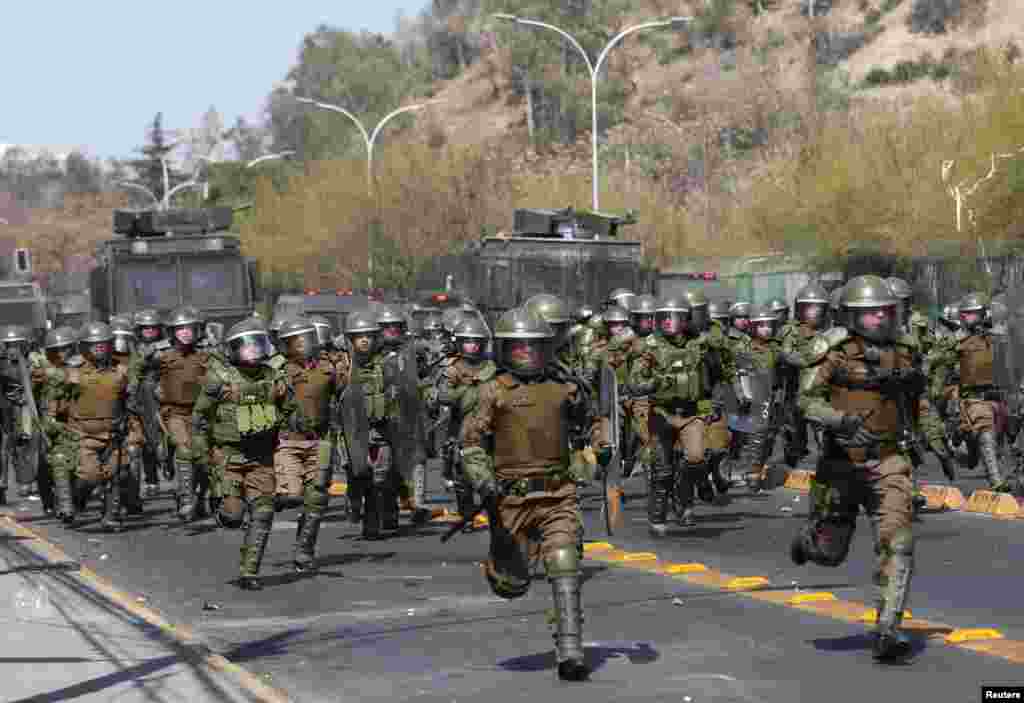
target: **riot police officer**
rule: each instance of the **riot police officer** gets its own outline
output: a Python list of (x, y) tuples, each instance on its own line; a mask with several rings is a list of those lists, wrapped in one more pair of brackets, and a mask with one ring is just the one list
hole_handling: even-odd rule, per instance
[(775, 392), (777, 388), (776, 369), (780, 349), (777, 336), (780, 325), (778, 313), (769, 302), (758, 307), (750, 315), (750, 343), (748, 349), (737, 355), (737, 374), (734, 380), (735, 392), (740, 405), (740, 414), (747, 422), (737, 434), (740, 445), (741, 462), (746, 473), (745, 477), (750, 490), (755, 493), (760, 492), (767, 480), (775, 428), (775, 420), (780, 410), (777, 406)]
[[(496, 377), (479, 386), (479, 405), (464, 421), (462, 433), (464, 470), (491, 513), (492, 549), (484, 569), (493, 592), (509, 600), (526, 594), (531, 578), (520, 546), (532, 535), (539, 536), (540, 550), (553, 594), (555, 609), (555, 647), (558, 676), (564, 680), (583, 681), (589, 674), (583, 654), (580, 563), (576, 543), (579, 519), (576, 495), (576, 479), (567, 460), (567, 423), (585, 424), (590, 403), (577, 385), (565, 382), (560, 371), (550, 365), (553, 331), (543, 320), (524, 309), (514, 309), (502, 315), (495, 327), (496, 354), (500, 370)], [(600, 463), (606, 467), (611, 458), (611, 448), (595, 422), (591, 426), (591, 443), (600, 449)], [(485, 448), (487, 436), (491, 436), (491, 451)]]
[(157, 381), (147, 360), (160, 349), (169, 347), (169, 343), (165, 340), (165, 331), (159, 313), (155, 310), (143, 310), (136, 313), (134, 317), (136, 342), (135, 363), (129, 362), (130, 372), (134, 386), (133, 393), (133, 404), (139, 411), (145, 437), (141, 459), (145, 483), (145, 494), (152, 497), (159, 491), (158, 465), (163, 458), (161, 448), (164, 438), (155, 413), (158, 403), (155, 398)]
[(274, 453), (281, 423), (295, 411), (296, 403), (283, 371), (268, 364), (275, 351), (263, 320), (248, 317), (230, 328), (225, 337), (227, 363), (212, 363), (207, 370), (192, 412), (192, 460), (200, 472), (209, 471), (204, 462), (212, 461), (222, 499), (215, 515), (220, 525), (227, 528), (242, 528), (247, 511), (250, 517), (241, 549), (239, 588), (257, 591), (263, 587), (259, 577), (260, 566), (273, 524), (275, 488)]
[(860, 506), (864, 507), (874, 528), (876, 563), (875, 579), (879, 589), (874, 657), (883, 660), (905, 657), (911, 651), (908, 640), (898, 629), (904, 614), (914, 562), (914, 538), (912, 530), (912, 447), (903, 440), (913, 432), (917, 414), (926, 407), (919, 403), (927, 381), (915, 365), (913, 339), (900, 333), (900, 303), (883, 279), (871, 275), (854, 278), (844, 286), (840, 299), (840, 324), (814, 339), (810, 361), (801, 379), (800, 407), (808, 419), (824, 426), (824, 447), (810, 491), (813, 503), (808, 522), (794, 540), (790, 554), (798, 565), (808, 560), (835, 567), (846, 559)]
[(796, 407), (799, 385), (799, 372), (806, 365), (807, 353), (815, 336), (823, 331), (827, 324), (830, 299), (826, 290), (817, 283), (809, 283), (799, 290), (794, 299), (794, 317), (780, 332), (781, 343), (780, 360), (782, 364), (778, 367), (785, 375), (783, 381), (786, 387), (785, 402), (790, 415), (790, 425), (786, 432), (784, 454), (787, 464), (795, 468), (808, 453), (808, 424)]

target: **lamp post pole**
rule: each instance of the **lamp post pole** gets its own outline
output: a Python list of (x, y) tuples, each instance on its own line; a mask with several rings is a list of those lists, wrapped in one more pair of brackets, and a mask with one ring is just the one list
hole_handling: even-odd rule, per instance
[[(386, 123), (398, 115), (422, 109), (428, 106), (442, 102), (438, 100), (402, 107), (391, 112), (380, 120), (372, 132), (368, 131), (357, 117), (350, 111), (337, 105), (317, 101), (310, 98), (296, 97), (297, 101), (341, 114), (348, 118), (355, 124), (364, 140), (367, 156), (367, 181), (368, 195), (374, 200), (377, 213), (375, 219), (379, 221), (379, 194), (375, 188), (375, 184), (373, 168), (373, 153), (376, 140), (381, 130)], [(368, 288), (373, 289), (374, 251), (375, 239), (373, 234), (378, 223), (374, 222), (369, 239), (368, 266)]]
[(496, 19), (511, 21), (520, 25), (541, 27), (557, 32), (574, 46), (582, 56), (590, 74), (591, 84), (592, 130), (591, 136), (592, 148), (592, 207), (596, 212), (599, 208), (598, 130), (597, 93), (598, 80), (602, 66), (609, 51), (628, 35), (644, 29), (667, 27), (680, 28), (693, 20), (688, 17), (674, 17), (667, 20), (647, 22), (629, 27), (621, 31), (607, 43), (600, 53), (596, 62), (591, 62), (590, 58), (577, 39), (564, 30), (548, 23), (518, 17), (514, 15), (501, 13), (493, 15)]

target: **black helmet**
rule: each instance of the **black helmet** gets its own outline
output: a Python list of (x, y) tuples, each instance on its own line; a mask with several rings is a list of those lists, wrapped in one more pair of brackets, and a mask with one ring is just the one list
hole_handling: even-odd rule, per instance
[(750, 316), (750, 332), (751, 336), (763, 339), (768, 339), (774, 337), (778, 331), (781, 325), (777, 312), (771, 302), (759, 306), (754, 310)]
[(699, 288), (689, 288), (682, 292), (690, 308), (690, 326), (694, 332), (699, 332), (705, 330), (709, 323), (709, 302), (703, 290)]
[[(839, 302), (841, 315), (846, 327), (857, 334), (875, 342), (886, 342), (895, 340), (901, 325), (901, 305), (899, 300), (893, 293), (885, 279), (872, 275), (857, 276), (845, 284)], [(874, 316), (876, 320), (871, 320), (868, 316)]]
[(162, 322), (159, 314), (156, 310), (150, 309), (137, 311), (134, 316), (134, 323), (136, 330), (136, 335), (137, 339), (147, 344), (156, 342), (162, 339), (164, 332)]
[(974, 330), (986, 323), (991, 304), (990, 298), (987, 294), (979, 292), (971, 292), (964, 296), (959, 302), (959, 314), (961, 325), (968, 330)]
[(633, 301), (633, 306), (630, 310), (630, 318), (631, 326), (636, 334), (641, 337), (645, 337), (653, 333), (655, 329), (655, 320), (657, 304), (657, 300), (654, 296), (647, 294), (636, 296)]
[(961, 325), (960, 320), (960, 309), (958, 303), (949, 303), (944, 306), (940, 320), (947, 329), (952, 330), (959, 329)]
[(809, 283), (800, 289), (797, 293), (794, 300), (795, 314), (798, 322), (814, 329), (823, 329), (826, 324), (829, 310), (830, 297), (827, 291), (820, 285), (816, 283)]
[(333, 336), (333, 331), (331, 323), (326, 317), (319, 315), (312, 315), (308, 318), (315, 328), (318, 343), (321, 348), (326, 348)]
[(129, 354), (134, 351), (136, 343), (135, 327), (130, 321), (122, 317), (112, 317), (110, 325), (111, 330), (114, 336), (113, 343), (113, 351), (117, 354)]
[(315, 325), (308, 318), (296, 317), (283, 322), (278, 332), (279, 342), (286, 348), (288, 357), (294, 359), (311, 359), (318, 355), (321, 348)]
[(231, 362), (237, 365), (247, 367), (254, 367), (263, 363), (272, 357), (274, 353), (274, 348), (270, 338), (270, 333), (262, 319), (251, 317), (234, 324), (228, 331), (225, 337), (225, 341)]
[(0, 342), (4, 345), (30, 342), (31, 336), (31, 330), (27, 327), (23, 325), (12, 324), (0, 327)]
[[(185, 305), (177, 308), (171, 312), (164, 324), (170, 335), (172, 343), (179, 347), (190, 347), (198, 343), (204, 332), (204, 326), (202, 316), (199, 310), (192, 306)], [(185, 331), (191, 332), (190, 340)], [(189, 340), (183, 342), (183, 338)]]
[(665, 338), (681, 337), (687, 334), (691, 319), (691, 307), (685, 296), (668, 296), (660, 301), (656, 308), (656, 320), (658, 329)]
[(494, 334), (497, 348), (497, 357), (501, 366), (517, 376), (530, 377), (542, 374), (550, 358), (554, 336), (554, 332), (548, 323), (538, 316), (523, 308), (517, 308), (505, 312), (497, 322)]
[(491, 336), (489, 330), (483, 320), (478, 317), (472, 317), (464, 320), (457, 326), (454, 332), (454, 337), (460, 356), (470, 361), (477, 361), (481, 359)]
[(772, 298), (767, 304), (776, 316), (781, 324), (783, 324), (788, 321), (790, 311), (789, 306), (782, 298)]
[(109, 366), (112, 356), (112, 342), (114, 336), (111, 329), (107, 324), (100, 322), (90, 322), (83, 326), (79, 339), (82, 346), (82, 354), (99, 367)]

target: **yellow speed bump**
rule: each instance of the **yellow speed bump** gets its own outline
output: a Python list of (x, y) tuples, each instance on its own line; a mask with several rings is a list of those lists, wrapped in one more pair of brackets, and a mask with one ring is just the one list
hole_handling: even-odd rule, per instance
[(488, 517), (485, 515), (477, 515), (473, 521), (473, 527), (483, 527), (488, 525), (489, 523)]
[(1003, 635), (1000, 631), (989, 628), (965, 628), (963, 629), (956, 629), (946, 635), (944, 639), (946, 643), (953, 644), (982, 640), (1002, 639)]
[(947, 509), (948, 510), (962, 510), (966, 501), (961, 491), (957, 487), (938, 484), (926, 484), (921, 487), (921, 492), (927, 499), (927, 508), (935, 510)]
[(814, 472), (805, 470), (790, 470), (787, 474), (784, 486), (785, 488), (808, 492), (810, 489), (810, 481), (814, 476)]
[(735, 577), (726, 582), (726, 588), (735, 590), (755, 588), (768, 585), (770, 582), (768, 578), (760, 576), (752, 576), (748, 577)]
[(347, 494), (347, 483), (335, 481), (330, 484), (329, 490), (329, 494), (332, 496), (341, 496)]
[(613, 545), (607, 542), (593, 542), (584, 544), (584, 553), (592, 552), (607, 551), (614, 549)]
[(796, 595), (788, 599), (788, 604), (797, 605), (808, 603), (831, 601), (836, 601), (835, 595), (830, 592), (812, 592)]
[(622, 562), (629, 562), (650, 561), (657, 560), (657, 555), (652, 552), (637, 552), (635, 553), (625, 553), (622, 558)]
[[(877, 621), (878, 615), (878, 609), (872, 608), (865, 611), (859, 618), (861, 622), (873, 624)], [(908, 620), (913, 619), (911, 612), (907, 610), (903, 610), (903, 619)]]
[(1008, 517), (1020, 515), (1021, 509), (1017, 500), (1013, 495), (985, 490), (976, 490), (971, 495), (964, 510), (968, 511)]
[(706, 572), (707, 568), (704, 564), (698, 563), (678, 563), (676, 564), (670, 564), (665, 567), (664, 571), (669, 574), (686, 574), (691, 573)]

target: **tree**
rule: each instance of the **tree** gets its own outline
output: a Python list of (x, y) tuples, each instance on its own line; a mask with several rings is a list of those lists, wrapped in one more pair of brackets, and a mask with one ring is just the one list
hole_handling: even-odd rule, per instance
[(240, 160), (247, 162), (264, 154), (264, 143), (267, 135), (263, 129), (249, 124), (244, 117), (239, 116), (234, 126), (228, 133)]
[[(139, 183), (147, 188), (159, 199), (164, 198), (164, 164), (176, 145), (167, 142), (162, 123), (162, 112), (157, 112), (148, 130), (148, 143), (138, 149), (145, 158), (130, 161), (133, 168), (137, 171)], [(172, 188), (178, 183), (182, 181), (183, 177), (173, 170), (168, 161), (167, 166), (169, 180), (168, 187)]]
[(98, 166), (92, 163), (80, 153), (75, 151), (68, 156), (65, 162), (65, 186), (67, 192), (76, 193), (99, 193), (102, 189), (102, 174)]

